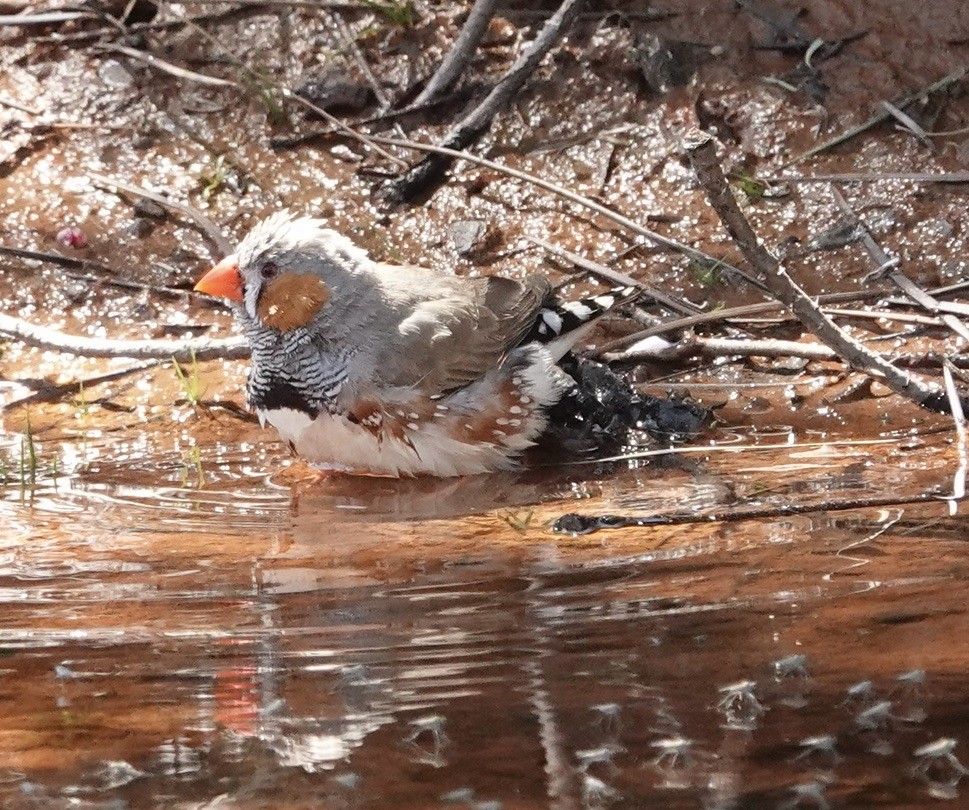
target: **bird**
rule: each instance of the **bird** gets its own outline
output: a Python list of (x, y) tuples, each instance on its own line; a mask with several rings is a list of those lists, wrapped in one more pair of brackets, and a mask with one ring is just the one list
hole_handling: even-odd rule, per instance
[(561, 301), (545, 278), (534, 276), (519, 280), (497, 275), (458, 277), (419, 267), (381, 263), (322, 220), (281, 211), (257, 223), (233, 252), (215, 265), (196, 283), (196, 291), (230, 300), (252, 350), (246, 389), (248, 404), (263, 425), (270, 424), (295, 453), (319, 469), (392, 477), (427, 475), (449, 478), (519, 468), (523, 452), (535, 444), (549, 425), (549, 413), (577, 384), (559, 364), (603, 314), (637, 297), (636, 287), (620, 287), (581, 300)]

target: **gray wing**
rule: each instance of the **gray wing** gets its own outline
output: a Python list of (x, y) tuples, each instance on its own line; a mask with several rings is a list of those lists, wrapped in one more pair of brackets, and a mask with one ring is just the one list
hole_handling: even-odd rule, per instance
[(530, 277), (521, 282), (503, 277), (488, 276), (466, 280), (461, 294), (420, 302), (399, 326), (400, 341), (396, 346), (388, 347), (380, 364), (382, 381), (389, 385), (415, 386), (428, 395), (434, 395), (468, 385), (499, 364), (508, 351), (516, 347), (533, 328), (541, 308), (554, 296), (546, 278)]

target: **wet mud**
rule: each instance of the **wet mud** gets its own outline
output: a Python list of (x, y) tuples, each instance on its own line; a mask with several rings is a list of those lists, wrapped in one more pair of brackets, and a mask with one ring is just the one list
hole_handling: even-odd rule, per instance
[[(949, 417), (924, 412), (833, 362), (695, 360), (626, 369), (645, 393), (685, 392), (717, 413), (717, 425), (677, 450), (655, 444), (580, 464), (538, 458), (520, 472), (455, 480), (320, 478), (244, 412), (244, 361), (188, 365), (181, 381), (168, 361), (102, 381), (137, 364), (66, 356), (9, 342), (0, 357), (0, 802), (6, 807), (267, 807), (712, 808), (964, 806), (969, 761), (965, 506), (948, 500), (961, 459)], [(375, 175), (395, 167), (352, 139), (317, 139), (295, 148), (273, 148), (270, 140), (318, 128), (236, 64), (290, 88), (328, 64), (348, 65), (347, 45), (329, 14), (294, 8), (221, 17), (192, 26), (143, 30), (137, 45), (196, 72), (249, 84), (232, 90), (170, 77), (100, 45), (93, 22), (1, 31), (0, 112), (0, 244), (85, 260), (80, 269), (0, 255), (0, 311), (80, 335), (125, 337), (234, 334), (229, 312), (189, 290), (218, 252), (194, 223), (91, 181), (95, 171), (190, 202), (235, 239), (263, 215), (283, 206), (324, 217), (382, 259), (425, 264), (446, 273), (546, 274), (568, 294), (598, 287), (530, 241), (532, 236), (589, 257), (708, 309), (763, 300), (750, 286), (638, 241), (612, 224), (494, 171), (464, 166), (426, 204), (389, 210), (371, 196)], [(875, 285), (862, 247), (836, 240), (840, 216), (827, 184), (791, 182), (782, 196), (746, 194), (750, 181), (799, 174), (965, 171), (969, 109), (958, 85), (918, 109), (934, 148), (888, 122), (800, 164), (796, 156), (965, 64), (969, 16), (961, 4), (811, 2), (803, 15), (777, 6), (774, 26), (730, 2), (679, 2), (675, 17), (645, 22), (643, 4), (619, 4), (628, 16), (588, 13), (482, 141), (482, 154), (584, 193), (667, 235), (734, 263), (741, 261), (679, 155), (678, 137), (696, 122), (715, 132), (746, 212), (769, 248), (788, 247), (788, 271), (813, 294)], [(911, 278), (929, 288), (965, 279), (965, 186), (882, 180), (844, 186), (844, 194)], [(458, 30), (452, 8), (426, 4), (411, 27), (366, 10), (345, 17), (384, 92), (403, 99), (432, 68)], [(480, 82), (494, 81), (541, 21), (535, 9), (504, 8), (473, 68)], [(641, 43), (649, 34), (702, 51), (693, 80), (663, 92), (643, 74)], [(885, 350), (961, 349), (955, 337), (902, 324), (848, 320), (853, 334)], [(865, 32), (808, 75), (777, 38), (777, 29), (834, 42)], [(461, 102), (400, 121), (408, 137), (433, 140), (461, 110)], [(563, 515), (623, 515), (631, 525), (578, 534), (554, 530)], [(800, 338), (794, 324), (744, 324), (745, 334)], [(615, 318), (594, 335), (597, 345), (641, 327)], [(891, 497), (898, 502), (836, 512), (837, 504)], [(773, 509), (773, 518), (719, 520), (737, 511)], [(85, 246), (57, 241), (66, 227), (81, 229)], [(662, 515), (674, 525), (634, 525)]]

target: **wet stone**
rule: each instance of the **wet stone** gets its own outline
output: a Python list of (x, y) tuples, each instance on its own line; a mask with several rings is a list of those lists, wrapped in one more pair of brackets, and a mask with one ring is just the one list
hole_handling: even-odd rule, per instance
[(129, 87), (134, 83), (134, 79), (130, 72), (117, 60), (109, 59), (104, 61), (98, 69), (98, 74), (102, 81), (109, 87), (118, 89)]
[(165, 209), (159, 204), (151, 200), (142, 197), (137, 199), (134, 203), (133, 207), (136, 213), (143, 217), (161, 220), (165, 219), (167, 215)]
[(463, 220), (454, 223), (451, 227), (451, 235), (455, 250), (460, 254), (470, 253), (484, 237), (487, 230), (487, 224), (480, 220)]
[(664, 94), (674, 88), (687, 85), (692, 79), (700, 64), (710, 59), (714, 54), (714, 49), (708, 46), (687, 42), (664, 39), (654, 34), (637, 35), (635, 42), (637, 64), (645, 83), (654, 93)]
[(296, 94), (319, 107), (328, 111), (338, 110), (345, 113), (358, 112), (373, 104), (376, 99), (373, 90), (363, 77), (347, 73), (345, 66), (327, 65), (319, 70), (304, 74), (297, 83), (295, 90)]

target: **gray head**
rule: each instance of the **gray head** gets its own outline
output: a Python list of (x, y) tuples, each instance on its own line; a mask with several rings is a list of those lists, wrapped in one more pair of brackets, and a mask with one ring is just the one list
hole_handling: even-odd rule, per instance
[(266, 329), (286, 333), (330, 320), (339, 322), (342, 311), (356, 309), (367, 297), (366, 290), (372, 283), (364, 271), (370, 264), (366, 252), (335, 231), (325, 228), (322, 220), (305, 217), (295, 218), (287, 212), (279, 212), (257, 224), (241, 243), (236, 254), (225, 258), (200, 280), (196, 287), (199, 291), (228, 298), (241, 304), (240, 315), (247, 328)]

